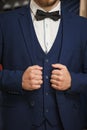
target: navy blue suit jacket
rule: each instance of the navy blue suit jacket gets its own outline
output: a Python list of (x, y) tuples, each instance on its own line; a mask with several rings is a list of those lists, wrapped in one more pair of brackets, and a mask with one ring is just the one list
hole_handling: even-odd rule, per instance
[[(2, 102), (1, 100), (0, 105), (2, 108), (2, 114), (3, 130), (30, 130), (31, 128), (31, 119), (32, 115), (31, 108), (29, 105), (29, 103), (26, 98), (26, 93), (22, 88), (22, 75), (26, 68), (32, 65), (35, 65), (35, 57), (34, 53), (32, 49), (32, 44), (31, 35), (33, 35), (30, 28), (34, 26), (29, 27), (31, 19), (30, 14), (29, 7), (23, 7), (23, 8), (3, 14), (0, 15), (0, 64), (2, 64), (3, 68), (3, 69), (0, 73), (0, 89), (2, 92)], [(69, 70), (71, 75), (72, 81), (71, 89), (70, 89), (66, 91), (56, 91), (57, 103), (58, 103), (59, 111), (62, 123), (63, 123), (64, 130), (81, 130), (81, 126), (80, 126), (82, 123), (80, 119), (81, 118), (80, 113), (81, 115), (80, 108), (80, 93), (81, 93), (87, 90), (87, 20), (73, 14), (69, 14), (65, 11), (62, 12), (63, 30), (63, 35), (61, 53), (59, 61), (59, 63), (66, 65)]]

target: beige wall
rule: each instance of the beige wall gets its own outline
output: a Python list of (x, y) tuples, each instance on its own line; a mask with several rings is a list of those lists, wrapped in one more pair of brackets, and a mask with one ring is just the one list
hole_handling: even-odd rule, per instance
[(82, 16), (87, 17), (87, 0), (80, 0), (80, 16)]

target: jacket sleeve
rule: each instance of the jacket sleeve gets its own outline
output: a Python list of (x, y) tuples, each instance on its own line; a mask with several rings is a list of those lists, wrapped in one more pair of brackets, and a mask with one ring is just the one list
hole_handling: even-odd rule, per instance
[(83, 58), (82, 63), (82, 69), (81, 67), (82, 71), (83, 72), (79, 73), (70, 72), (71, 74), (72, 82), (71, 83), (71, 87), (70, 91), (80, 92), (84, 92), (87, 91), (87, 19), (85, 23), (83, 19), (83, 21), (81, 33), (81, 37), (80, 37), (83, 49), (82, 47), (82, 53), (81, 54)]
[(0, 89), (1, 91), (5, 91), (13, 93), (18, 93), (16, 94), (21, 93), (23, 92), (22, 87), (22, 79), (23, 71), (17, 70), (16, 71), (12, 70), (13, 71), (9, 70), (5, 70), (3, 67), (2, 60), (3, 54), (2, 56), (3, 52), (3, 36), (1, 27), (1, 23), (0, 26), (0, 67), (1, 65), (0, 70)]

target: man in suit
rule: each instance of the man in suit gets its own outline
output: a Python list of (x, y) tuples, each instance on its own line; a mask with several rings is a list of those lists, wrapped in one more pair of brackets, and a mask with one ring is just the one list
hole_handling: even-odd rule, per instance
[(2, 101), (0, 102), (0, 106), (2, 109), (2, 118), (3, 126), (2, 130), (83, 130), (83, 124), (81, 116), (80, 105), (80, 94), (86, 89), (87, 85), (87, 25), (87, 21), (86, 19), (67, 12), (62, 6), (63, 1), (57, 0), (32, 0), (28, 6), (9, 12), (0, 15), (0, 63), (2, 66), (0, 73), (0, 89), (2, 92)]

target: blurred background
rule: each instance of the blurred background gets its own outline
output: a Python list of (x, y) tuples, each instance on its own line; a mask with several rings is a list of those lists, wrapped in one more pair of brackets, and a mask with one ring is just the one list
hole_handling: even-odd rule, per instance
[[(87, 17), (87, 7), (86, 9), (87, 5), (87, 0), (63, 0), (63, 4), (65, 8), (69, 11), (74, 12), (77, 14), (81, 14), (79, 15), (83, 16)], [(28, 4), (30, 0), (0, 0), (0, 12), (5, 11), (11, 10), (16, 8), (20, 8), (20, 7)]]
[[(5, 11), (10, 10), (15, 8), (19, 8), (20, 7), (28, 4), (29, 0), (0, 0), (0, 11)], [(63, 2), (66, 8), (67, 6), (69, 10), (72, 11), (73, 11), (77, 13), (79, 10), (79, 5), (80, 1), (79, 3), (80, 0), (62, 0), (65, 2)]]
[[(70, 12), (76, 13), (78, 15), (85, 17), (87, 17), (87, 0), (63, 0), (63, 4), (64, 8), (65, 8)], [(19, 8), (28, 4), (29, 0), (0, 0), (0, 12), (3, 12), (15, 9), (15, 8)], [(84, 123), (84, 129), (87, 130), (87, 91), (85, 91), (81, 96), (82, 108), (82, 112)], [(1, 117), (0, 115), (0, 117), (0, 130), (2, 130), (1, 125), (1, 120), (2, 122)], [(0, 110), (1, 112), (1, 108)], [(0, 95), (1, 96), (1, 93)], [(1, 100), (1, 97), (0, 98)]]
[(5, 11), (10, 10), (15, 8), (19, 8), (20, 7), (28, 4), (28, 0), (0, 0), (0, 11)]

